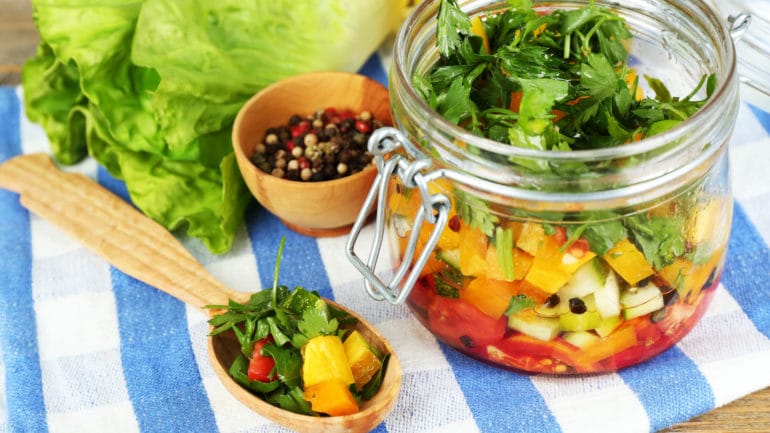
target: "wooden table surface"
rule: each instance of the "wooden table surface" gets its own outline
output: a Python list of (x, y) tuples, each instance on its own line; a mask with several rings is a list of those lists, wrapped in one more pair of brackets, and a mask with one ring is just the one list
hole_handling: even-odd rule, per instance
[[(21, 66), (26, 59), (34, 55), (38, 39), (38, 35), (32, 19), (31, 0), (0, 0), (0, 85), (17, 85), (20, 81)], [(665, 430), (661, 433), (685, 432), (690, 433), (760, 432), (770, 432), (770, 387), (752, 394), (691, 420)]]

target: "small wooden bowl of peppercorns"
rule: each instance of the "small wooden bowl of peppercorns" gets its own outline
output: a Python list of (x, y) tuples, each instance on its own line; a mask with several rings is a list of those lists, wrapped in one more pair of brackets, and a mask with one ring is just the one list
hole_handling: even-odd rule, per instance
[(376, 175), (376, 168), (367, 150), (368, 138), (375, 129), (392, 124), (387, 88), (364, 75), (342, 72), (318, 72), (293, 76), (266, 87), (245, 103), (235, 119), (232, 136), (237, 163), (247, 186), (258, 202), (295, 232), (315, 237), (336, 236), (348, 233), (360, 210)]

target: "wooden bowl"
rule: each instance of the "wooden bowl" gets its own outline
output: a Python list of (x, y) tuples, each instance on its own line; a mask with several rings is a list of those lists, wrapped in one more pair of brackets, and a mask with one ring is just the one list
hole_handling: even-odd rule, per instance
[(333, 107), (339, 110), (349, 109), (356, 113), (367, 111), (387, 125), (392, 124), (387, 88), (376, 81), (362, 75), (342, 72), (320, 72), (297, 75), (277, 82), (265, 88), (248, 100), (238, 113), (233, 126), (232, 139), (238, 166), (248, 188), (261, 205), (280, 219), (289, 228), (302, 234), (319, 237), (343, 235), (349, 231), (359, 212), (376, 175), (376, 168), (373, 164), (359, 172), (342, 178), (326, 181), (310, 182), (294, 181), (276, 177), (257, 168), (251, 161), (256, 145), (263, 139), (267, 128), (283, 125), (294, 114), (307, 115), (328, 107)]

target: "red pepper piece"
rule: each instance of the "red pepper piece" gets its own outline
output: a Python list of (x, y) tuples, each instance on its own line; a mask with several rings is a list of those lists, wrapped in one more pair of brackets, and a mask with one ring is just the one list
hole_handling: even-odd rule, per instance
[(267, 337), (256, 341), (252, 354), (247, 373), (249, 379), (251, 380), (263, 382), (271, 382), (277, 379), (276, 375), (271, 372), (275, 365), (275, 361), (271, 356), (262, 354), (262, 350), (264, 346), (273, 342), (272, 337)]

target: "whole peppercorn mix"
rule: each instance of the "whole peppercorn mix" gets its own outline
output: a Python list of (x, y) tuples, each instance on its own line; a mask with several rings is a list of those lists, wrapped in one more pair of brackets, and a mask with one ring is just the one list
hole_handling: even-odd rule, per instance
[(320, 181), (336, 179), (359, 172), (372, 162), (372, 157), (367, 150), (368, 139), (373, 131), (385, 125), (368, 111), (357, 113), (347, 110), (338, 110), (334, 108), (325, 108), (306, 116), (295, 114), (290, 117), (285, 125), (268, 128), (260, 143), (256, 145), (251, 160), (260, 169), (275, 176), (295, 181)]

